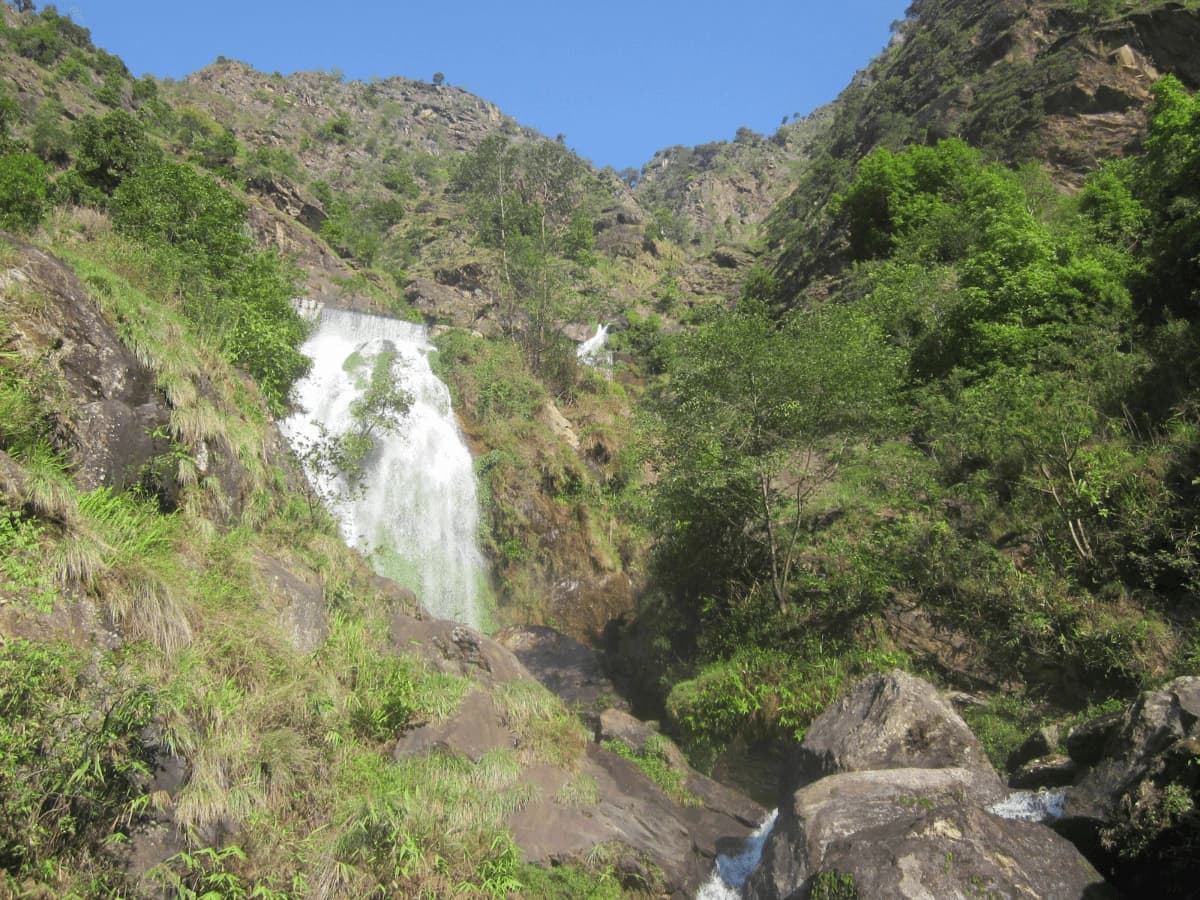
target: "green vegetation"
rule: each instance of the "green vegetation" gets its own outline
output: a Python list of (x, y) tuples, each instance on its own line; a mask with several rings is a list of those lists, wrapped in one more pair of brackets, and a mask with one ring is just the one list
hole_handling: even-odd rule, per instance
[(350, 404), (352, 427), (341, 435), (330, 435), (321, 428), (321, 435), (312, 445), (298, 451), (308, 470), (325, 479), (341, 477), (350, 493), (355, 494), (363, 488), (365, 458), (376, 448), (378, 439), (399, 429), (412, 404), (412, 396), (401, 384), (398, 369), (404, 365), (395, 351), (385, 350), (369, 358), (356, 353), (343, 365), (353, 374), (362, 393)]
[[(136, 682), (109, 658), (90, 672), (87, 659), (68, 646), (14, 641), (0, 643), (0, 796), (0, 870), (15, 881), (43, 876), (61, 865), (83, 872), (93, 868), (102, 872), (102, 848), (107, 840), (147, 806), (141, 782), (149, 774), (151, 759), (142, 744), (141, 732), (150, 724), (157, 697), (148, 685)], [(98, 890), (114, 886), (102, 874), (91, 883)]]
[[(1182, 174), (1194, 161), (1200, 124), (1196, 101), (1168, 77), (1157, 85), (1145, 153), (1096, 172), (1077, 197), (1058, 197), (1037, 172), (991, 164), (961, 141), (868, 154), (834, 204), (855, 266), (823, 306), (785, 313), (787, 283), (758, 279), (741, 304), (671, 341), (651, 429), (659, 472), (652, 503), (660, 539), (654, 563), (657, 591), (642, 613), (675, 667), (655, 675), (672, 724), (703, 759), (734, 736), (796, 735), (837, 691), (839, 675), (807, 703), (789, 697), (793, 685), (816, 686), (831, 674), (894, 660), (888, 621), (901, 610), (920, 609), (933, 625), (964, 636), (978, 670), (1015, 678), (1050, 662), (1068, 675), (1081, 702), (1146, 685), (1170, 673), (1194, 671), (1189, 612), (1196, 568), (1191, 532), (1196, 478), (1195, 359), (1195, 185)], [(1014, 702), (1017, 721), (977, 716), (996, 755), (1028, 724), (1026, 703)]]
[(513, 145), (503, 136), (490, 137), (461, 159), (453, 177), (453, 189), (464, 198), (477, 227), (479, 243), (495, 251), (501, 322), (508, 335), (519, 336), (529, 367), (561, 391), (571, 383), (574, 370), (573, 344), (563, 340), (557, 328), (570, 318), (573, 306), (568, 287), (572, 270), (592, 263), (592, 212), (601, 188), (582, 160), (560, 144), (547, 142)]
[(661, 736), (651, 736), (641, 749), (635, 749), (619, 739), (602, 742), (605, 748), (632, 762), (674, 801), (682, 806), (693, 806), (701, 804), (699, 798), (686, 788), (688, 771), (672, 760), (672, 750), (675, 756), (680, 752), (671, 748), (668, 738)]
[[(920, 0), (898, 44), (819, 121), (674, 153), (668, 176), (645, 178), (643, 218), (625, 219), (620, 188), (563, 147), (504, 122), (473, 149), (386, 82), (349, 86), (337, 74), (262, 77), (222, 60), (250, 89), (237, 103), (196, 83), (140, 81), (53, 7), (0, 28), (12, 85), (38, 82), (36, 97), (0, 95), (0, 225), (68, 263), (97, 310), (147, 368), (168, 419), (151, 436), (163, 449), (125, 490), (80, 488), (74, 458), (82, 417), (57, 364), (62, 347), (38, 344), (48, 299), (9, 275), (0, 299), (0, 879), (0, 894), (130, 895), (118, 848), (169, 810), (186, 846), (145, 878), (177, 896), (620, 896), (661, 886), (618, 882), (615, 872), (642, 871), (609, 846), (551, 871), (524, 864), (504, 820), (535, 798), (520, 774), (533, 764), (566, 770), (554, 803), (588, 808), (600, 788), (579, 766), (589, 736), (574, 715), (540, 685), (517, 680), (490, 695), (515, 744), (474, 762), (437, 752), (393, 759), (398, 734), (453, 715), (476, 684), (441, 672), (388, 636), (388, 604), (280, 453), (270, 429), (303, 369), (298, 270), (254, 241), (248, 212), (265, 192), (314, 231), (299, 243), (348, 261), (331, 283), (342, 296), (413, 316), (405, 292), (460, 326), (439, 334), (436, 368), (449, 383), (478, 456), (485, 534), (508, 621), (553, 622), (584, 607), (600, 621), (571, 621), (575, 633), (596, 632), (644, 585), (626, 659), (693, 762), (711, 764), (728, 745), (797, 741), (815, 716), (865, 672), (896, 666), (1001, 684), (1025, 682), (1024, 693), (992, 698), (966, 715), (997, 762), (1034, 726), (1071, 720), (1057, 700), (1094, 710), (1168, 675), (1200, 672), (1195, 600), (1200, 583), (1200, 362), (1200, 102), (1170, 77), (1159, 82), (1139, 155), (1102, 166), (1068, 197), (1035, 165), (999, 165), (1082, 150), (1042, 131), (1051, 95), (1077, 71), (1079, 42), (1056, 42), (1038, 62), (980, 56), (983, 22), (962, 22), (950, 0)], [(811, 139), (791, 197), (776, 209), (736, 302), (717, 302), (695, 253), (753, 229), (687, 204), (697, 179), (743, 175), (770, 188), (777, 160)], [(351, 435), (318, 451), (350, 480), (379, 435), (399, 428), (410, 399), (396, 386), (393, 354), (347, 361), (365, 387)], [(1154, 860), (1195, 819), (1194, 795), (1174, 785), (1149, 790), (1102, 837), (1137, 860)], [(579, 367), (563, 326), (615, 322), (616, 378)], [(613, 744), (679, 803), (693, 802), (673, 749), (652, 740), (641, 752)], [(311, 653), (294, 649), (293, 603), (306, 595), (333, 615)], [(1129, 4), (1063, 0), (1054, 12), (1077, 22), (1105, 20)], [(186, 761), (184, 783), (170, 793), (148, 791), (156, 761)], [(90, 610), (124, 642), (115, 650), (65, 620)], [(821, 872), (813, 896), (856, 897), (847, 876)], [(922, 636), (954, 638), (953, 667)], [(462, 302), (427, 299), (415, 275)], [(361, 146), (362, 167), (333, 165)], [(5, 243), (6, 264), (30, 252)], [(241, 144), (269, 131), (278, 145)], [(290, 85), (318, 99), (316, 115)]]
[(853, 876), (833, 871), (821, 871), (813, 879), (810, 897), (814, 900), (858, 900), (859, 896), (857, 886)]

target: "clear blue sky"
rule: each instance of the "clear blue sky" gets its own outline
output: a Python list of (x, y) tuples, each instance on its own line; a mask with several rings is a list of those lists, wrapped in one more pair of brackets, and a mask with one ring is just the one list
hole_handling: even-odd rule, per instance
[(785, 115), (808, 112), (835, 97), (852, 75), (885, 46), (891, 21), (902, 17), (909, 0), (763, 0), (744, 2), (701, 0), (611, 0), (605, 4), (550, 0), (423, 0), (314, 2), (302, 0), (59, 0), (57, 8), (91, 30), (95, 44), (121, 56), (135, 73), (180, 78), (222, 55), (245, 61), (266, 72), (340, 69), (351, 79), (396, 75), (425, 80), (441, 70), (448, 81), (495, 102), (504, 112), (550, 136), (564, 133), (570, 146), (599, 166), (640, 167), (659, 148), (731, 138), (740, 125), (771, 134)]

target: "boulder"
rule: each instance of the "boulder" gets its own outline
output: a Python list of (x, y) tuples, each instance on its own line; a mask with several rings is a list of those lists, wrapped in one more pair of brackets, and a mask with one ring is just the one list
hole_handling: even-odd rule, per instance
[(1152, 778), (1161, 783), (1172, 778), (1166, 770), (1171, 749), (1181, 742), (1200, 738), (1200, 677), (1184, 677), (1173, 680), (1160, 690), (1145, 692), (1127, 709), (1109, 735), (1101, 759), (1067, 793), (1065, 811), (1068, 819), (1089, 819), (1099, 824), (1113, 821), (1127, 796), (1135, 795), (1139, 782)]
[(507, 648), (467, 627), (447, 620), (419, 618), (397, 611), (390, 620), (389, 639), (397, 649), (421, 654), (438, 671), (469, 677), (487, 686), (506, 682), (523, 677), (531, 677), (525, 668)]
[(1066, 786), (1073, 782), (1080, 769), (1077, 763), (1068, 756), (1061, 754), (1049, 754), (1029, 761), (1014, 770), (1008, 778), (1008, 785), (1015, 789), (1034, 789)]
[(1072, 728), (1066, 737), (1065, 744), (1069, 756), (1079, 765), (1088, 766), (1094, 765), (1103, 757), (1106, 744), (1120, 726), (1122, 719), (1122, 713), (1111, 713), (1090, 720)]
[[(652, 894), (690, 899), (712, 870), (717, 847), (745, 838), (754, 827), (738, 816), (700, 806), (683, 807), (675, 803), (633, 763), (592, 743), (574, 778), (592, 779), (596, 785), (596, 803), (567, 804), (556, 798), (564, 776), (542, 771), (537, 800), (512, 814), (507, 820), (515, 840), (531, 863), (550, 864), (584, 859), (599, 846), (617, 846), (629, 849), (616, 865), (618, 876), (640, 888), (654, 887)], [(752, 818), (761, 818), (764, 810), (751, 804)], [(627, 871), (631, 862), (642, 867), (642, 871)]]
[(791, 895), (821, 870), (826, 848), (833, 842), (846, 839), (862, 831), (899, 821), (907, 826), (919, 820), (925, 812), (951, 804), (970, 804), (981, 807), (996, 801), (1004, 795), (1004, 788), (996, 774), (967, 768), (906, 768), (886, 770), (842, 773), (824, 778), (795, 792), (788, 807), (781, 808), (777, 822), (765, 844), (762, 859), (748, 883), (746, 897), (755, 900), (777, 900)]
[(512, 737), (499, 716), (488, 692), (476, 690), (468, 694), (453, 715), (440, 722), (425, 724), (403, 734), (393, 748), (393, 758), (398, 760), (404, 757), (434, 750), (451, 753), (477, 762), (487, 753), (493, 750), (513, 747)]
[(1041, 824), (1008, 820), (986, 811), (1005, 796), (1005, 788), (970, 730), (933, 686), (901, 671), (867, 677), (812, 724), (799, 751), (797, 788), (782, 805), (759, 861), (743, 889), (746, 900), (782, 900), (851, 889), (857, 898), (931, 898), (981, 896), (1089, 898), (1111, 896), (1103, 879), (1071, 843)]
[(830, 843), (820, 863), (820, 871), (848, 875), (854, 882), (858, 898), (910, 898), (915, 900), (992, 897), (1035, 897), (1050, 900), (1100, 900), (1118, 895), (1068, 841), (1042, 825), (999, 818), (974, 807), (957, 805), (932, 810), (911, 823), (897, 820)]
[(868, 677), (811, 723), (798, 753), (796, 786), (802, 786), (834, 773), (875, 769), (962, 767), (996, 774), (981, 745), (951, 705), (928, 682), (899, 670)]
[(1059, 734), (1057, 726), (1040, 727), (1027, 737), (1008, 757), (1006, 761), (1006, 768), (1014, 771), (1032, 760), (1052, 754), (1057, 750)]
[(328, 636), (330, 628), (323, 589), (319, 583), (303, 579), (297, 569), (267, 555), (255, 555), (254, 564), (265, 594), (280, 611), (280, 621), (293, 649), (299, 653), (312, 653), (320, 647)]
[(652, 724), (641, 720), (622, 710), (611, 708), (601, 713), (599, 717), (599, 741), (619, 741), (638, 751), (644, 750), (648, 742), (652, 741), (666, 748), (664, 753), (670, 763), (686, 765), (686, 760), (681, 751)]

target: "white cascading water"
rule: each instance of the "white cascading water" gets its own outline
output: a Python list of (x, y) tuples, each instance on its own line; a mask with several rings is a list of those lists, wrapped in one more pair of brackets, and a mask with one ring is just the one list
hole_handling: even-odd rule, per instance
[(603, 351), (607, 339), (608, 329), (605, 324), (599, 323), (595, 334), (584, 341), (577, 348), (577, 358), (586, 364), (596, 366), (602, 365), (606, 360), (610, 366), (612, 361), (607, 359), (607, 354)]
[(411, 408), (394, 432), (376, 437), (376, 448), (365, 458), (363, 488), (350, 491), (343, 477), (309, 469), (310, 480), (337, 520), (345, 541), (367, 554), (377, 572), (413, 589), (433, 615), (480, 628), (481, 604), (487, 589), (487, 569), (477, 544), (478, 510), (473, 461), (452, 412), (448, 388), (432, 373), (427, 356), (432, 349), (424, 326), (394, 319), (327, 308), (316, 314), (317, 325), (301, 351), (314, 361), (310, 374), (296, 385), (295, 396), (300, 410), (283, 422), (283, 432), (298, 455), (322, 439), (322, 429), (331, 437), (348, 432), (353, 424), (349, 406), (362, 392), (363, 372), (370, 373), (374, 357), (387, 350), (397, 355), (396, 373), (413, 399)]
[(744, 885), (759, 863), (764, 846), (776, 822), (778, 811), (774, 810), (764, 820), (755, 831), (746, 839), (740, 852), (730, 856), (718, 855), (714, 872), (697, 893), (696, 900), (739, 900)]

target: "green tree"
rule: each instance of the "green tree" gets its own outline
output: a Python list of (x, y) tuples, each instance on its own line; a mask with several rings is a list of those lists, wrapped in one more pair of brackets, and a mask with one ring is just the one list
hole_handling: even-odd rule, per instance
[(478, 229), (480, 242), (498, 251), (498, 296), (501, 321), (509, 334), (520, 339), (531, 367), (540, 373), (557, 367), (558, 326), (569, 313), (568, 258), (585, 265), (590, 258), (590, 183), (585, 163), (564, 145), (546, 141), (514, 147), (504, 136), (492, 136), (458, 162), (452, 182), (453, 189), (465, 198)]
[(790, 584), (803, 540), (806, 505), (816, 490), (836, 473), (844, 448), (895, 413), (891, 400), (898, 383), (900, 355), (888, 346), (877, 327), (854, 310), (844, 308), (798, 315), (780, 328), (763, 304), (746, 301), (736, 310), (723, 314), (678, 341), (668, 365), (669, 389), (656, 408), (655, 445), (660, 474), (655, 501), (660, 526), (667, 531), (667, 568), (684, 567), (700, 577), (683, 578), (701, 589), (706, 582), (751, 584), (765, 580), (780, 611), (788, 608)]
[(305, 449), (302, 455), (308, 467), (326, 480), (340, 475), (351, 493), (362, 490), (366, 458), (376, 449), (379, 438), (397, 432), (411, 407), (414, 398), (401, 384), (403, 361), (394, 350), (385, 350), (375, 355), (356, 359), (353, 374), (361, 394), (350, 404), (351, 428), (342, 434), (322, 433), (312, 446)]
[(90, 114), (82, 116), (72, 128), (72, 139), (75, 149), (75, 170), (84, 183), (109, 196), (119, 184), (139, 166), (161, 155), (148, 138), (142, 125), (135, 116), (123, 110), (115, 110), (99, 118)]
[(24, 231), (35, 228), (41, 221), (48, 207), (49, 182), (45, 165), (33, 153), (19, 152), (0, 157), (0, 227), (11, 230)]
[(209, 176), (181, 163), (163, 160), (144, 166), (125, 179), (112, 195), (112, 215), (117, 228), (160, 250), (173, 254), (177, 269), (183, 273), (187, 293), (182, 311), (206, 334), (216, 339), (227, 359), (252, 373), (273, 411), (283, 411), (291, 385), (308, 369), (308, 360), (297, 350), (308, 329), (289, 304), (295, 290), (296, 273), (276, 253), (256, 251), (245, 230), (246, 206)]

